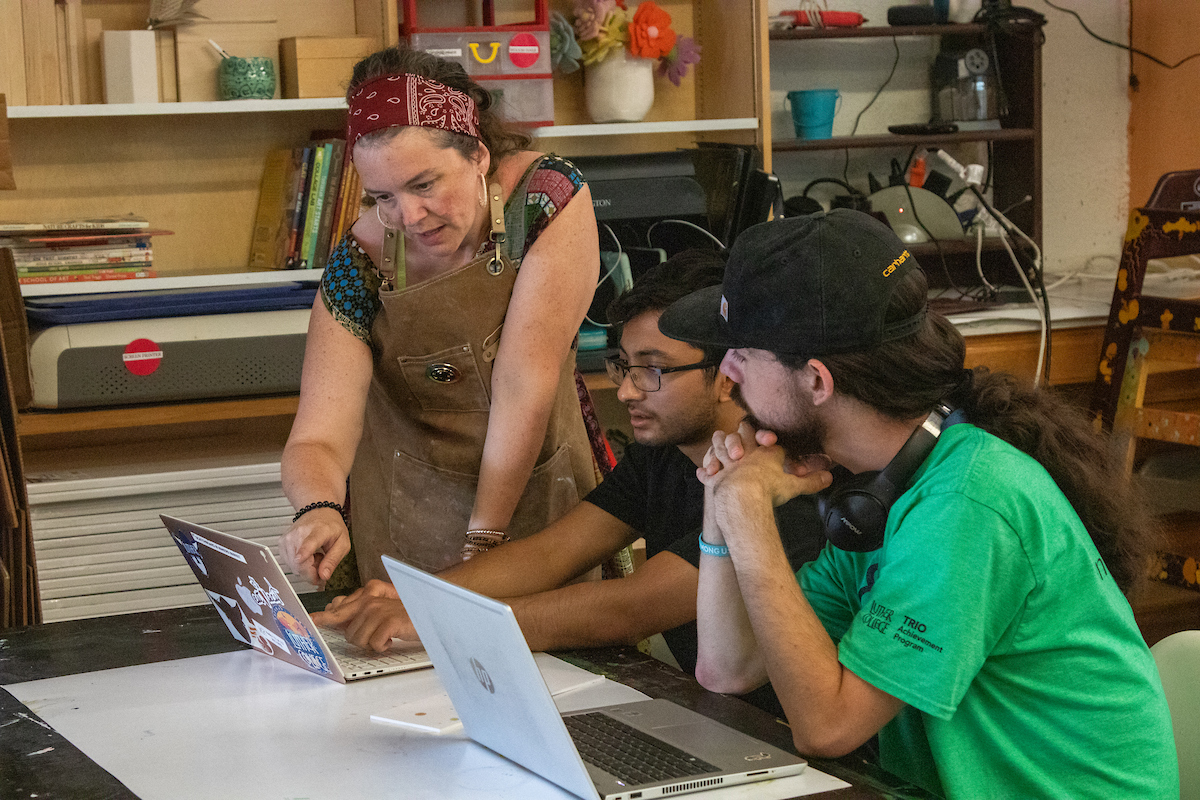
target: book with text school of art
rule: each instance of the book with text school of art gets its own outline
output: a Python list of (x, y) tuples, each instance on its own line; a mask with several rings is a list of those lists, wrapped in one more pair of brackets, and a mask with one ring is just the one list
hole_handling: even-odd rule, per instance
[(154, 269), (144, 266), (134, 267), (100, 268), (57, 272), (49, 272), (32, 274), (28, 273), (18, 273), (18, 283), (22, 285), (32, 285), (66, 283), (85, 281), (104, 281), (149, 278), (156, 277), (157, 273)]

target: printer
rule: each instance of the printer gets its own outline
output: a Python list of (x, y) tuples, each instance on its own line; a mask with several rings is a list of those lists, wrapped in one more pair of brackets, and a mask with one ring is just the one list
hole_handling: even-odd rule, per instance
[(602, 275), (580, 333), (578, 364), (583, 372), (603, 370), (603, 356), (612, 353), (617, 343), (607, 329), (606, 308), (615, 296), (633, 284), (646, 270), (675, 253), (694, 248), (723, 252), (742, 229), (767, 219), (774, 203), (782, 204), (777, 180), (758, 169), (762, 161), (756, 148), (722, 144), (703, 145), (692, 149), (630, 155), (571, 157), (588, 184), (599, 230)]
[(676, 252), (694, 247), (725, 250), (744, 227), (767, 219), (772, 195), (769, 178), (759, 168), (762, 159), (756, 148), (721, 144), (707, 144), (692, 149), (627, 155), (571, 157), (589, 184), (595, 215), (600, 228), (600, 250), (639, 248), (662, 249), (668, 257)]
[(34, 408), (59, 409), (171, 402), (298, 392), (309, 316), (316, 288), (299, 282), (272, 285), (26, 298), (26, 309), (30, 322), (30, 366)]

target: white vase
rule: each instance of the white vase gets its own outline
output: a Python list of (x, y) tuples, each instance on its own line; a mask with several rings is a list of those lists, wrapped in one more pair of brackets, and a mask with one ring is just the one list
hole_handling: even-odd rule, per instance
[(594, 122), (636, 122), (642, 120), (648, 112), (654, 101), (654, 60), (629, 55), (624, 47), (612, 51), (603, 61), (585, 66), (585, 95), (587, 111)]

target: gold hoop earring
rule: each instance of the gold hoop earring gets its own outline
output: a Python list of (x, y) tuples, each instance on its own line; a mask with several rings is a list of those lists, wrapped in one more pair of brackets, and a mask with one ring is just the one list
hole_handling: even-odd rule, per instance
[(488, 192), (486, 178), (483, 173), (479, 173), (481, 184), (481, 193), (479, 199), (479, 203), (480, 207), (486, 207), (488, 203)]

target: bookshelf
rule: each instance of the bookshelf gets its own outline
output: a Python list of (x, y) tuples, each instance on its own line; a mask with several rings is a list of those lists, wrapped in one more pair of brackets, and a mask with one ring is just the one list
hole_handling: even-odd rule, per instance
[[(831, 176), (820, 172), (839, 151), (856, 157), (869, 156), (882, 163), (884, 155), (895, 155), (903, 162), (904, 154), (919, 146), (974, 153), (970, 160), (987, 162), (994, 204), (1040, 244), (1042, 236), (1041, 48), (1036, 29), (1026, 25), (995, 37), (995, 50), (988, 46), (986, 25), (973, 23), (892, 27), (771, 29), (767, 34), (768, 54), (764, 62), (764, 79), (781, 84), (776, 89), (789, 88), (802, 68), (827, 70), (820, 77), (836, 86), (841, 78), (853, 84), (853, 69), (835, 77), (834, 69), (856, 53), (855, 47), (880, 47), (888, 39), (926, 38), (955, 52), (982, 46), (996, 59), (991, 70), (1000, 72), (1008, 102), (1007, 112), (999, 118), (1000, 127), (939, 134), (899, 135), (877, 130), (853, 135), (811, 140), (795, 138), (790, 121), (786, 131), (769, 132), (770, 110), (763, 115), (769, 126), (763, 156), (785, 182), (785, 193), (793, 195), (812, 178)], [(912, 248), (928, 269), (938, 281), (944, 272), (949, 280), (971, 285), (975, 271), (974, 241), (943, 240), (940, 247), (925, 243)], [(985, 240), (983, 259), (984, 269), (993, 276), (1011, 274), (1011, 267), (997, 240)], [(876, 125), (883, 129), (890, 122), (910, 122), (910, 118), (883, 118), (883, 122)], [(907, 87), (893, 85), (879, 91), (903, 93)], [(807, 60), (801, 60), (800, 48), (811, 48)], [(892, 107), (892, 115), (914, 110)], [(837, 177), (843, 177), (844, 165), (839, 161)], [(882, 81), (882, 76), (872, 76), (869, 85)]]
[[(299, 271), (246, 272), (264, 157), (271, 149), (302, 145), (314, 130), (335, 130), (344, 127), (345, 99), (333, 98), (128, 104), (14, 105), (7, 109), (18, 191), (0, 193), (0, 219), (61, 219), (133, 213), (176, 233), (153, 240), (159, 277), (138, 283), (138, 289), (316, 279)], [(765, 7), (753, 0), (693, 3), (688, 0), (660, 0), (681, 35), (692, 35), (704, 44), (703, 59), (679, 89), (660, 80), (653, 109), (642, 123), (595, 125), (586, 117), (580, 73), (555, 79), (555, 125), (532, 130), (536, 148), (567, 156), (652, 152), (692, 146), (699, 140), (762, 145), (761, 55), (765, 46)], [(295, 395), (77, 411), (27, 411), (18, 420), (26, 458), (32, 465), (104, 462), (134, 451), (155, 458), (160, 450), (204, 451), (204, 441), (220, 449), (249, 442), (282, 447), (296, 404)], [(380, 22), (395, 18), (396, 5), (388, 0), (340, 0), (361, 31)], [(110, 18), (119, 12), (133, 19), (143, 4), (84, 0), (85, 7)], [(271, 0), (288, 35), (310, 35), (321, 32), (297, 30), (301, 12), (289, 13), (281, 0)], [(611, 388), (603, 374), (587, 379), (593, 391)], [(556, 11), (571, 14), (571, 0), (550, 0)]]

